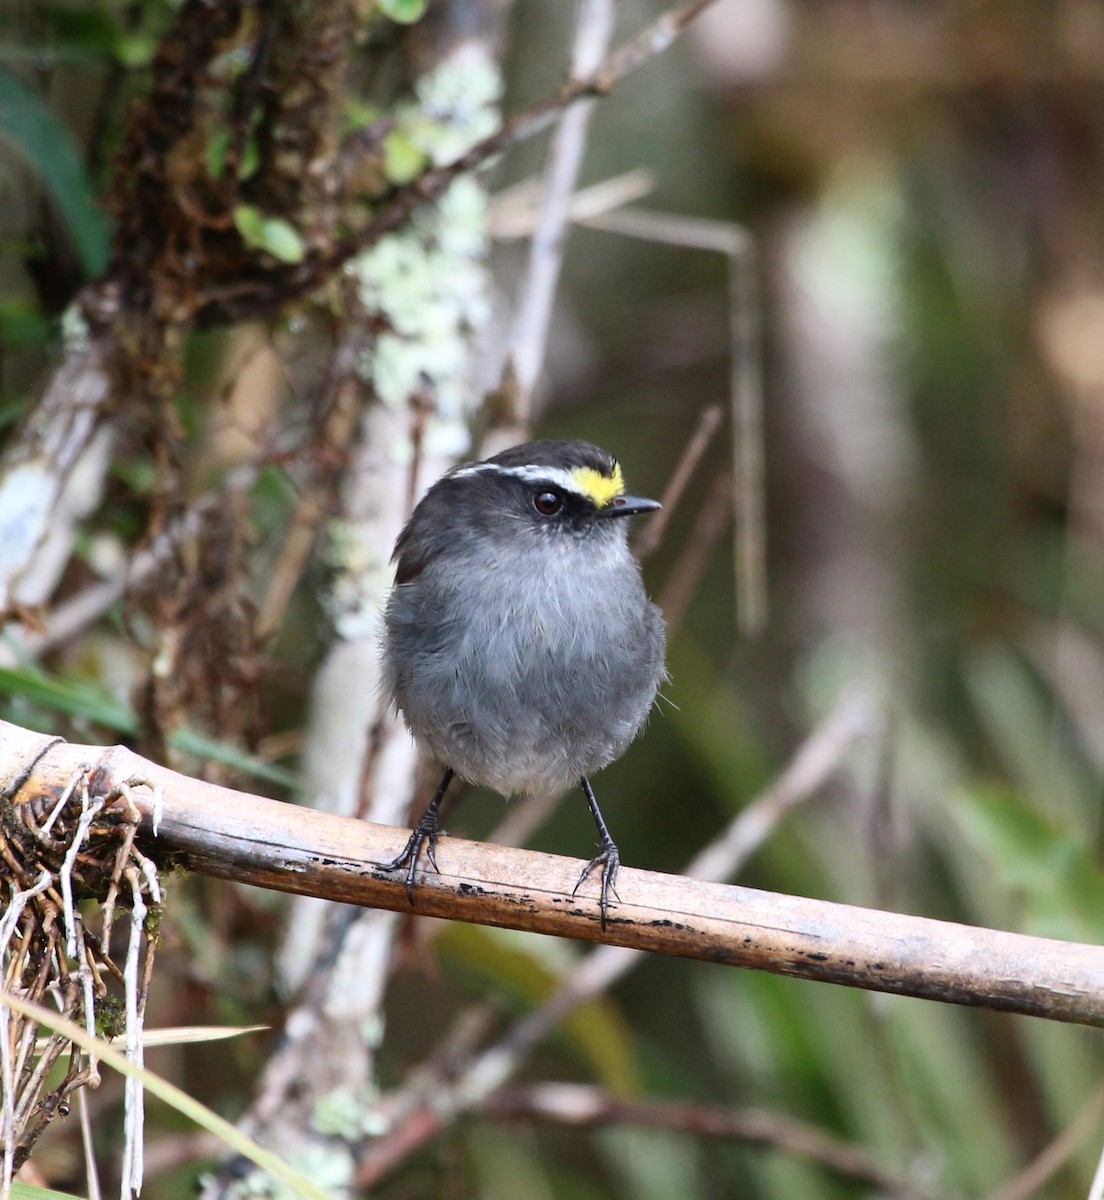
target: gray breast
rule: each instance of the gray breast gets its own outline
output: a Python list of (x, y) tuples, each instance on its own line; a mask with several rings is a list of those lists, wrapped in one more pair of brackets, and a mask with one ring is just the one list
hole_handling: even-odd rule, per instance
[(394, 588), (387, 609), (385, 667), (390, 694), (420, 745), (464, 778), (507, 794), (548, 790), (570, 785), (620, 756), (643, 724), (663, 676), (664, 628), (659, 610), (647, 600), (637, 566), (620, 537), (578, 544), (561, 539), (540, 556), (537, 570), (519, 571), (517, 558), (486, 557), (480, 564), (480, 603), (471, 603), (473, 579), (455, 560), (446, 571), (428, 567), (414, 582)]

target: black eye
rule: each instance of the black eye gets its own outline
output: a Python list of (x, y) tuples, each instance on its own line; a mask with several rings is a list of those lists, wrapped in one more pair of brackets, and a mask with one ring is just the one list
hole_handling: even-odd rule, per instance
[(563, 497), (557, 493), (552, 491), (543, 491), (536, 494), (533, 501), (535, 508), (541, 515), (552, 516), (558, 513), (563, 507)]

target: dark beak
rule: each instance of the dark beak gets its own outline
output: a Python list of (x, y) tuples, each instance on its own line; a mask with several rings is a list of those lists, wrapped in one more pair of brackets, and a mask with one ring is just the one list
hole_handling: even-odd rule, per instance
[(599, 515), (607, 517), (618, 517), (635, 515), (660, 509), (662, 505), (657, 501), (650, 499), (628, 495), (622, 495), (615, 498), (599, 510)]

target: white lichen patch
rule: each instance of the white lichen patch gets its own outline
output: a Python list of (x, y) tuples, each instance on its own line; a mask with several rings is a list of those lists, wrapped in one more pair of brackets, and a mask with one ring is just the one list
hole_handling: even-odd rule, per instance
[(420, 148), (438, 165), (443, 165), (464, 153), (477, 141), (491, 134), (499, 125), (498, 103), (502, 92), (501, 76), (496, 64), (486, 56), (482, 47), (473, 47), (471, 53), (454, 55), (419, 80), (415, 88), (418, 103), (414, 111), (419, 119)]
[(62, 338), (67, 352), (81, 351), (87, 349), (91, 341), (91, 331), (87, 320), (81, 308), (75, 304), (71, 304), (65, 309), (61, 319), (61, 328)]
[(339, 1087), (319, 1098), (314, 1105), (311, 1117), (311, 1124), (314, 1129), (326, 1135), (338, 1137), (351, 1142), (359, 1137), (362, 1129), (363, 1105), (350, 1087)]
[[(416, 409), (422, 457), (456, 459), (470, 447), (469, 421), (483, 394), (478, 374), (481, 338), (492, 317), (492, 284), (488, 268), (487, 193), (479, 178), (470, 175), (457, 178), (434, 203), (421, 207), (403, 229), (380, 240), (347, 265), (365, 312), (381, 330), (362, 356), (358, 369), (377, 397), (398, 419), (387, 448), (388, 466), (406, 468), (413, 454), (407, 412)], [(472, 42), (418, 81), (415, 98), (397, 108), (393, 136), (404, 173), (450, 162), (499, 126), (500, 74), (485, 48)], [(335, 569), (326, 602), (337, 630), (343, 638), (378, 637), (381, 607), (392, 580), (391, 568), (375, 548), (379, 530), (333, 524), (330, 531), (330, 559)]]
[[(336, 1142), (310, 1147), (285, 1155), (287, 1164), (326, 1192), (332, 1200), (344, 1200), (351, 1196), (355, 1175), (355, 1163), (350, 1149)], [(255, 1169), (243, 1178), (235, 1181), (228, 1194), (220, 1190), (218, 1181), (213, 1175), (201, 1178), (202, 1195), (227, 1194), (253, 1200), (301, 1200), (303, 1193), (289, 1182), (275, 1177), (260, 1169)]]
[(365, 637), (373, 638), (379, 633), (379, 614), (393, 579), (392, 567), (373, 541), (370, 530), (354, 522), (334, 520), (329, 525), (329, 557), (335, 569), (327, 597), (331, 617), (342, 637), (348, 640)]
[[(419, 211), (406, 229), (383, 238), (350, 265), (367, 311), (382, 317), (388, 328), (364, 357), (362, 371), (384, 404), (401, 407), (415, 397), (430, 401), (432, 423), (465, 423), (476, 400), (472, 383), (472, 344), (491, 316), (490, 283), (487, 270), (486, 191), (475, 177), (459, 177), (434, 204)], [(496, 66), (481, 54), (458, 54), (422, 78), (416, 86), (417, 100), (399, 108), (395, 133), (431, 163), (439, 165), (453, 160), (497, 127), (501, 81)]]

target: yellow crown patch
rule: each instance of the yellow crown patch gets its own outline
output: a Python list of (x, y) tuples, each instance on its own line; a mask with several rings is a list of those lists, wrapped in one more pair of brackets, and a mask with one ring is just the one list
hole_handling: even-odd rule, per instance
[(625, 491), (621, 467), (615, 463), (612, 474), (607, 475), (591, 467), (578, 467), (571, 470), (570, 475), (577, 490), (591, 499), (596, 506), (603, 507)]

